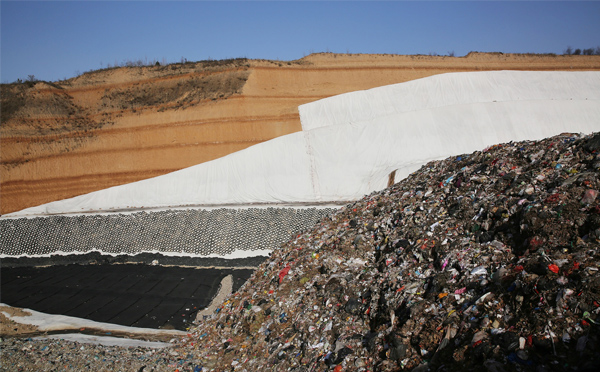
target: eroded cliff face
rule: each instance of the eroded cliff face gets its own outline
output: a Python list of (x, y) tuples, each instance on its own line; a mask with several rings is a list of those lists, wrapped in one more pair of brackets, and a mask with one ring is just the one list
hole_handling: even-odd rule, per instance
[(600, 56), (571, 56), (521, 55), (472, 53), (465, 57), (373, 55), (343, 55), (327, 53), (311, 55), (299, 60), (287, 62), (239, 59), (144, 67), (125, 67), (91, 72), (69, 80), (53, 83), (44, 82), (2, 85), (1, 166), (1, 214), (163, 174), (215, 159), (264, 141), (301, 130), (297, 106), (337, 94), (408, 81), (441, 73), (486, 70), (600, 70)]

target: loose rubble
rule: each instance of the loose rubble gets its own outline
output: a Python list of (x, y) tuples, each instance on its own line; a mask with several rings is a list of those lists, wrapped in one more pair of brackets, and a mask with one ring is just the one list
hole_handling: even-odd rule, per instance
[(63, 340), (40, 340), (32, 338), (20, 339), (9, 338), (1, 340), (2, 354), (0, 365), (0, 370), (5, 371), (104, 371), (108, 372), (121, 371), (176, 371), (178, 364), (175, 352), (168, 348), (158, 349), (135, 347), (104, 346)]
[[(298, 233), (260, 265), (252, 277), (209, 316), (202, 317), (194, 327), (160, 358), (154, 358), (153, 370), (206, 371), (442, 371), (475, 370), (495, 372), (510, 371), (593, 371), (600, 365), (600, 347), (598, 329), (600, 306), (599, 248), (600, 240), (600, 134), (589, 136), (564, 134), (540, 141), (526, 141), (497, 145), (477, 152), (427, 164), (400, 183), (347, 206), (322, 219), (315, 227)], [(15, 352), (24, 354), (28, 342), (21, 341)], [(119, 355), (134, 355), (122, 348)]]

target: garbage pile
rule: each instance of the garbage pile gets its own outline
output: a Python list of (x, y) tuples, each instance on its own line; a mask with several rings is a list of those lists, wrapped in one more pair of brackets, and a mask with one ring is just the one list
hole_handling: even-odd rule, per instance
[[(596, 371), (600, 363), (599, 323), (600, 299), (600, 197), (600, 134), (589, 136), (564, 134), (543, 140), (501, 144), (477, 152), (430, 163), (392, 187), (370, 195), (323, 218), (315, 227), (299, 232), (261, 264), (250, 279), (209, 316), (200, 316), (193, 327), (173, 347), (145, 356), (144, 361), (127, 349), (112, 350), (110, 358), (125, 361), (132, 370), (155, 371), (481, 371)], [(32, 358), (25, 350), (47, 350), (41, 341), (24, 342), (11, 340), (5, 355), (10, 366)], [(61, 365), (77, 366), (73, 361), (99, 351), (96, 346), (76, 354), (61, 354)], [(58, 352), (51, 351), (43, 360), (55, 360)], [(106, 368), (91, 361), (88, 368), (98, 370)], [(41, 368), (45, 362), (37, 358), (35, 366)], [(56, 344), (48, 350), (61, 350)]]
[(600, 202), (600, 134), (589, 136), (563, 134), (549, 139), (496, 145), (477, 152), (430, 163), (396, 185), (347, 206), (320, 221), (315, 227), (297, 234), (264, 262), (238, 292), (231, 295), (210, 317), (200, 319), (180, 346), (179, 353), (189, 357), (180, 369), (228, 371), (376, 371), (380, 370), (453, 371), (461, 370), (504, 371), (556, 371), (593, 370), (600, 365), (600, 346), (598, 334), (600, 303)]

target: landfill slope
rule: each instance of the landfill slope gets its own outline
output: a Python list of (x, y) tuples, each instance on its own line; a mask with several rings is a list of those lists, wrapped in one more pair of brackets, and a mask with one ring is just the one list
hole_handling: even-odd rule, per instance
[(428, 164), (393, 187), (372, 194), (323, 219), (317, 226), (295, 237), (263, 263), (246, 284), (191, 333), (188, 344), (181, 347), (194, 355), (192, 363), (214, 370), (309, 370), (360, 371), (413, 369), (425, 365), (432, 370), (477, 370), (500, 371), (525, 370), (547, 371), (588, 370), (600, 362), (598, 332), (600, 293), (599, 265), (600, 213), (597, 196), (600, 188), (600, 135), (580, 138), (576, 135), (565, 134), (540, 141), (510, 143)]
[(599, 254), (600, 236), (600, 134), (586, 136), (566, 133), (548, 139), (500, 144), (475, 152), (428, 163), (399, 183), (348, 205), (295, 236), (272, 254), (242, 287), (215, 310), (211, 316), (204, 317), (170, 348), (155, 351), (74, 344), (66, 341), (4, 340), (4, 366), (50, 369), (57, 360), (64, 369), (186, 371), (392, 371), (396, 370), (439, 371), (594, 371), (600, 363), (600, 347), (598, 331), (600, 304)]
[(589, 133), (600, 129), (600, 72), (486, 71), (454, 73), (434, 76), (409, 82), (339, 95), (298, 107), (304, 130), (267, 141), (221, 158), (164, 175), (22, 210), (6, 215), (10, 217), (73, 213), (91, 213), (149, 208), (203, 207), (208, 205), (231, 206), (264, 204), (275, 205), (283, 203), (313, 205), (328, 203), (342, 205), (386, 186), (390, 180), (400, 180), (427, 162), (509, 141), (541, 139), (564, 132)]
[(212, 266), (223, 259), (231, 265), (238, 260), (244, 261), (251, 257), (264, 256), (289, 238), (290, 234), (311, 226), (332, 209), (325, 208), (263, 208), (233, 209), (220, 208), (211, 210), (176, 210), (141, 212), (130, 214), (55, 216), (32, 218), (0, 219), (0, 257), (4, 266), (21, 266), (55, 264), (62, 262), (92, 262), (101, 256), (110, 261), (111, 257), (125, 255), (130, 259), (137, 260), (144, 256), (143, 262), (171, 260), (183, 260), (185, 266)]
[(276, 137), (300, 131), (299, 105), (343, 93), (407, 81), (449, 72), (502, 70), (557, 71), (596, 71), (600, 69), (600, 56), (564, 56), (527, 54), (471, 53), (464, 57), (318, 53), (293, 61), (274, 61), (238, 59), (177, 63), (160, 66), (110, 68), (91, 72), (64, 81), (14, 84), (2, 84), (2, 108), (0, 180), (2, 188), (1, 214), (5, 214), (26, 208), (160, 175), (215, 159)]

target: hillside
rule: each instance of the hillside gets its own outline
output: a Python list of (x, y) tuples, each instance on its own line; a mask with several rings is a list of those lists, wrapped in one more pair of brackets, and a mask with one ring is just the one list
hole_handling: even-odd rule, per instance
[(493, 70), (600, 70), (600, 56), (568, 56), (492, 54), (472, 53), (465, 57), (373, 55), (343, 55), (326, 53), (310, 55), (300, 60), (288, 62), (240, 59), (144, 67), (127, 67), (90, 72), (69, 80), (53, 83), (41, 82), (2, 86), (1, 169), (1, 214), (159, 175), (218, 158), (261, 142), (301, 130), (298, 109), (299, 105), (342, 93), (408, 81), (446, 72)]

